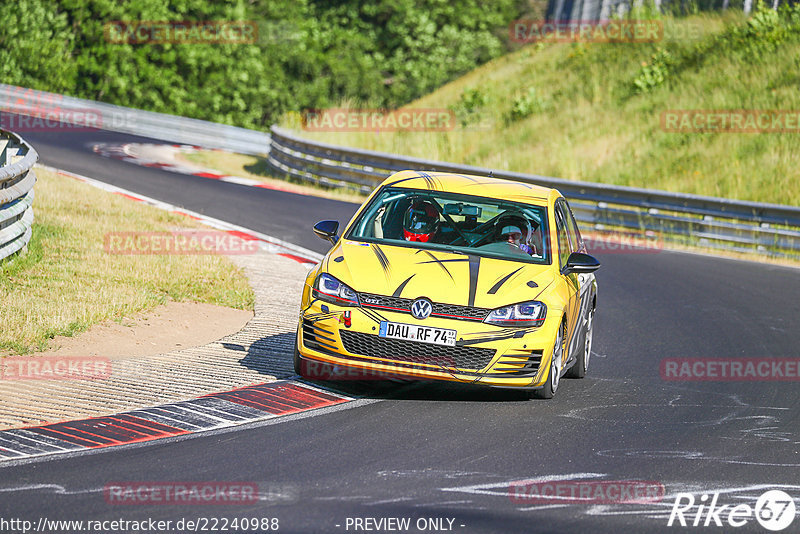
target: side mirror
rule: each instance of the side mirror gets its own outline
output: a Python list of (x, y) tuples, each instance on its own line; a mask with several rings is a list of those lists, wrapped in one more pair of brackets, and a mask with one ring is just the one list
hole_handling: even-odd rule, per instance
[(338, 221), (330, 220), (324, 220), (326, 221), (321, 221), (315, 224), (313, 228), (314, 233), (319, 237), (330, 242), (334, 245), (338, 242), (339, 238), (337, 234), (339, 223)]
[(567, 275), (573, 273), (590, 273), (596, 271), (600, 266), (600, 262), (593, 256), (586, 254), (577, 252), (573, 252), (569, 256), (566, 264), (562, 270), (562, 275)]

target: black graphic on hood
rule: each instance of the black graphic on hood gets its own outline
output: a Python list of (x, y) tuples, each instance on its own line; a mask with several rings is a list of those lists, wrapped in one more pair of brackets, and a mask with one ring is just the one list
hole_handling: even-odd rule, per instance
[(471, 255), (468, 256), (469, 266), (469, 287), (468, 306), (474, 307), (479, 271), (481, 257)]
[(493, 295), (497, 293), (501, 286), (522, 269), (522, 266), (501, 278), (489, 289), (488, 294)]
[(416, 275), (413, 274), (409, 277), (397, 287), (395, 291), (393, 292), (392, 297), (400, 297), (403, 290), (411, 279)]
[(388, 258), (379, 246), (374, 243), (370, 248), (372, 249), (376, 256), (379, 262), (388, 279), (390, 272), (390, 264)]
[(445, 260), (440, 259), (435, 256), (430, 252), (426, 250), (421, 250), (416, 252), (418, 253), (423, 252), (433, 259), (430, 261), (417, 262), (420, 264), (437, 263), (451, 279), (451, 281), (455, 281), (451, 273), (443, 263), (450, 262), (461, 262), (468, 261), (468, 259), (464, 258)]

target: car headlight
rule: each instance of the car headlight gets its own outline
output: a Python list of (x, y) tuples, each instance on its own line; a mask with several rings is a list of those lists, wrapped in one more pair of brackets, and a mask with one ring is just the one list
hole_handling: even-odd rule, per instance
[(358, 306), (359, 304), (356, 292), (346, 285), (331, 275), (322, 273), (318, 277), (314, 286), (313, 296), (321, 300), (344, 306)]
[(538, 301), (529, 301), (492, 310), (484, 320), (484, 323), (506, 327), (510, 326), (529, 327), (542, 325), (546, 316), (546, 305)]

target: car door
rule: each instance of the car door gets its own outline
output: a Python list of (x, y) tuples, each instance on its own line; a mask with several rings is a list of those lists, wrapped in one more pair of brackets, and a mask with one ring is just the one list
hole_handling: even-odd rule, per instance
[[(588, 316), (594, 295), (595, 276), (592, 272), (572, 275), (578, 284), (576, 307), (576, 327), (575, 334), (571, 339), (570, 354), (574, 354), (572, 349), (576, 346), (582, 346), (585, 333), (583, 327)], [(586, 247), (579, 230), (577, 223), (566, 199), (561, 199), (560, 203), (566, 225), (571, 248), (572, 252), (578, 252), (587, 253)]]
[[(565, 312), (567, 319), (567, 337), (568, 343), (567, 362), (574, 353), (573, 348), (575, 341), (576, 330), (579, 323), (579, 310), (580, 306), (579, 297), (580, 286), (577, 273), (566, 275), (560, 274), (565, 284), (568, 296), (567, 306)], [(563, 273), (569, 255), (578, 248), (577, 235), (570, 236), (567, 212), (563, 199), (559, 199), (555, 204), (555, 216), (558, 252), (559, 273)]]

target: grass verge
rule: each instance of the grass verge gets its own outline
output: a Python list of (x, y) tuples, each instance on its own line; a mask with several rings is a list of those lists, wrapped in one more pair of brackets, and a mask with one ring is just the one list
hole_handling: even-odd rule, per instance
[[(800, 133), (669, 133), (661, 127), (661, 112), (672, 110), (785, 110), (800, 114), (800, 6), (777, 15), (771, 10), (759, 11), (747, 21), (740, 12), (706, 13), (679, 19), (647, 12), (631, 18), (663, 18), (665, 39), (656, 43), (574, 43), (532, 44), (489, 63), (407, 106), (407, 108), (452, 110), (458, 121), (455, 129), (444, 131), (301, 132), (301, 136), (325, 142), (426, 158), (578, 180), (782, 204), (800, 205)], [(283, 126), (302, 129), (296, 118), (288, 114)], [(367, 107), (349, 101), (340, 107)]]
[(245, 275), (226, 258), (218, 255), (118, 255), (105, 253), (104, 236), (110, 232), (153, 232), (203, 227), (187, 218), (132, 201), (42, 169), (37, 169), (36, 199), (34, 206), (36, 219), (28, 252), (0, 264), (0, 352), (19, 354), (45, 350), (50, 339), (58, 335), (72, 336), (104, 320), (120, 320), (135, 313), (149, 310), (168, 301), (194, 301), (250, 310), (254, 308), (254, 295)]

